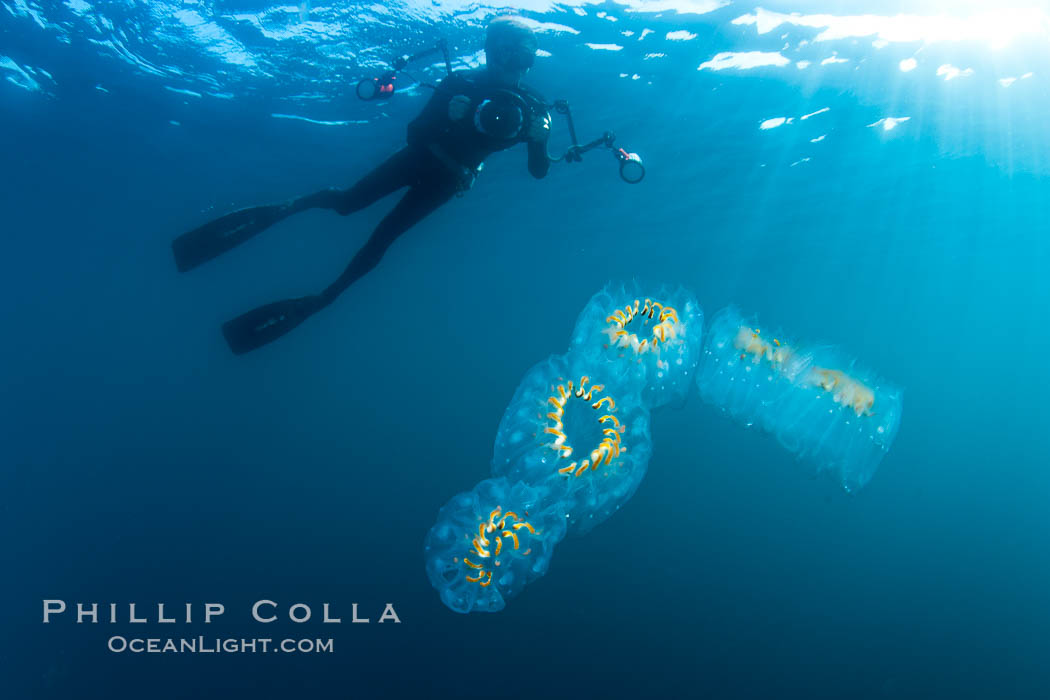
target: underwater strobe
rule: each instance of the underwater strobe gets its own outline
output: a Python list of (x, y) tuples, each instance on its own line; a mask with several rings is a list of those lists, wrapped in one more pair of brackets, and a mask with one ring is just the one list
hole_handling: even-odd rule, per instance
[(395, 72), (388, 72), (379, 77), (363, 80), (359, 82), (356, 88), (356, 94), (361, 99), (367, 101), (390, 97), (394, 93), (396, 76)]
[(616, 156), (619, 162), (619, 169), (620, 177), (626, 182), (630, 184), (636, 184), (644, 178), (645, 174), (645, 168), (641, 158), (637, 153), (630, 153), (622, 148), (616, 149)]
[(356, 87), (356, 94), (361, 99), (367, 101), (391, 97), (395, 91), (397, 74), (402, 71), (411, 63), (439, 52), (444, 59), (447, 74), (452, 74), (451, 61), (447, 43), (443, 38), (434, 45), (415, 54), (396, 57), (391, 63), (392, 68), (378, 77), (368, 78), (359, 82)]

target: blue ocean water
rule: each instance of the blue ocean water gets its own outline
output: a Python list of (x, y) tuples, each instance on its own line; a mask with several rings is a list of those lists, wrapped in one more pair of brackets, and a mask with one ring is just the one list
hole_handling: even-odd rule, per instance
[[(2, 1), (0, 29), (0, 150), (4, 155), (0, 385), (3, 396), (0, 526), (5, 534), (0, 674), (6, 698), (354, 697), (501, 697), (1044, 698), (1050, 689), (1047, 531), (1050, 369), (1040, 354), (1050, 340), (1046, 226), (1050, 139), (1045, 134), (1048, 16), (1043, 9), (995, 4), (747, 2), (520, 3), (514, 8), (537, 26), (542, 53), (526, 81), (550, 99), (569, 99), (582, 140), (609, 130), (646, 160), (647, 178), (634, 187), (619, 181), (613, 156), (597, 151), (533, 181), (521, 148), (492, 156), (476, 186), (398, 240), (377, 268), (329, 308), (268, 348), (235, 358), (218, 332), (221, 323), (264, 302), (317, 292), (339, 273), (395, 199), (348, 218), (317, 210), (298, 215), (196, 271), (176, 273), (170, 240), (227, 211), (351, 183), (404, 143), (404, 128), (430, 94), (410, 88), (387, 102), (359, 102), (353, 87), (397, 56), (448, 38), (457, 68), (478, 65), (486, 20), (503, 9), (459, 2), (271, 6), (247, 1), (166, 3)], [(637, 278), (690, 287), (708, 313), (733, 302), (806, 338), (840, 344), (906, 390), (899, 438), (867, 488), (853, 495), (808, 474), (770, 436), (737, 425), (697, 399), (652, 415), (653, 454), (645, 480), (625, 508), (589, 534), (560, 543), (548, 573), (496, 615), (456, 615), (443, 606), (423, 573), (422, 540), (444, 501), (488, 476), (494, 433), (526, 369), (568, 346), (577, 312), (607, 280)], [(334, 637), (333, 654), (139, 654), (107, 652), (110, 636)], [(76, 624), (71, 615), (42, 625), (43, 599), (176, 607), (222, 601), (228, 612), (215, 624)], [(256, 600), (331, 606), (344, 624), (253, 623), (247, 611)], [(552, 152), (568, 146), (564, 122), (555, 117)], [(385, 603), (395, 605), (401, 624), (377, 624)], [(425, 65), (413, 73), (438, 80), (442, 67)], [(371, 624), (349, 624), (354, 602)]]

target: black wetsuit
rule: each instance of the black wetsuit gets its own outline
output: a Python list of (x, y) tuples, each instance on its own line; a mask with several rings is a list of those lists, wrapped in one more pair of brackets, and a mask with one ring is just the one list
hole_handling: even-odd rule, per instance
[[(354, 282), (375, 267), (387, 249), (399, 236), (457, 194), (470, 187), (485, 157), (520, 143), (528, 143), (528, 170), (536, 178), (545, 177), (549, 167), (545, 141), (528, 141), (525, 135), (509, 139), (497, 139), (479, 132), (473, 121), (474, 111), (483, 100), (501, 88), (490, 83), (484, 70), (453, 73), (440, 83), (424, 109), (407, 127), (407, 145), (346, 190), (325, 190), (297, 201), (296, 210), (317, 207), (332, 209), (343, 215), (359, 211), (385, 196), (405, 187), (410, 189), (382, 220), (342, 274), (321, 295), (324, 304), (329, 303)], [(520, 86), (510, 90), (522, 98), (533, 113), (525, 119), (549, 118), (544, 100), (529, 88)], [(453, 121), (448, 116), (449, 101), (456, 95), (464, 95), (471, 99), (470, 109), (461, 120)], [(527, 122), (522, 132), (529, 131)]]
[[(527, 136), (532, 119), (550, 119), (542, 99), (524, 86), (510, 89), (492, 84), (483, 70), (451, 74), (440, 84), (420, 115), (408, 125), (407, 145), (348, 189), (327, 189), (283, 204), (253, 207), (233, 212), (175, 238), (172, 247), (178, 269), (185, 272), (232, 249), (289, 215), (312, 208), (332, 209), (343, 215), (351, 214), (404, 187), (409, 190), (382, 220), (340, 276), (320, 294), (270, 303), (250, 311), (222, 325), (230, 349), (240, 355), (279, 338), (317, 311), (329, 304), (354, 282), (375, 267), (393, 241), (448, 200), (471, 186), (486, 156), (527, 141), (529, 173), (540, 179), (546, 175), (549, 165), (545, 141), (529, 142)], [(452, 121), (448, 115), (449, 101), (458, 94), (468, 97), (471, 104), (462, 120)], [(500, 139), (481, 132), (475, 122), (475, 116), (489, 132), (508, 124), (517, 136)], [(516, 109), (498, 109), (493, 114), (477, 108), (487, 99), (515, 105)], [(510, 117), (521, 112), (528, 112), (516, 121)]]

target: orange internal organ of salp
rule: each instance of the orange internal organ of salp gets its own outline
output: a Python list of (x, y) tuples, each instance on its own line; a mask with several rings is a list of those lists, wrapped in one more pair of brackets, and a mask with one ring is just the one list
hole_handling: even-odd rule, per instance
[[(658, 351), (660, 345), (672, 340), (678, 335), (679, 323), (677, 311), (673, 308), (647, 298), (642, 303), (637, 299), (631, 304), (626, 305), (623, 309), (616, 309), (605, 321), (611, 324), (604, 332), (609, 336), (611, 344), (615, 347), (625, 348), (629, 347), (639, 354), (652, 351)], [(636, 320), (641, 320), (643, 325), (650, 320), (656, 320), (649, 337), (639, 338), (638, 327), (633, 325)]]
[(575, 460), (558, 469), (559, 474), (581, 476), (589, 469), (594, 471), (601, 464), (608, 464), (624, 450), (621, 444), (621, 434), (626, 430), (615, 414), (615, 401), (608, 395), (597, 397), (604, 389), (603, 385), (595, 384), (588, 387), (589, 377), (584, 374), (575, 388), (572, 380), (556, 386), (547, 402), (552, 409), (547, 415), (548, 423), (543, 432), (554, 437), (551, 447), (557, 451), (560, 459), (570, 459), (576, 450), (568, 442), (564, 423), (566, 407), (570, 401), (579, 400), (599, 414), (597, 418), (601, 430), (602, 438), (598, 445), (591, 449), (583, 460)]
[[(811, 367), (803, 378), (804, 383), (818, 387), (831, 394), (834, 401), (853, 410), (858, 417), (874, 415), (872, 409), (875, 399), (874, 391), (859, 380), (846, 374), (842, 371), (819, 367)], [(764, 360), (769, 362), (775, 370), (783, 370), (794, 357), (795, 351), (790, 346), (783, 344), (776, 338), (772, 338), (772, 343), (762, 338), (760, 329), (753, 329), (747, 326), (740, 326), (734, 339), (734, 345), (740, 352), (740, 360), (746, 359), (750, 355), (752, 364), (757, 364)]]
[(529, 556), (532, 547), (522, 550), (518, 532), (523, 529), (533, 536), (538, 534), (533, 525), (523, 520), (513, 511), (502, 512), (502, 506), (497, 506), (489, 515), (488, 521), (479, 519), (478, 531), (471, 541), (472, 550), (470, 557), (474, 557), (477, 561), (465, 556), (463, 562), (469, 570), (466, 576), (467, 581), (477, 583), (483, 588), (491, 585), (494, 568), (501, 566), (500, 553), (509, 546), (521, 556)]

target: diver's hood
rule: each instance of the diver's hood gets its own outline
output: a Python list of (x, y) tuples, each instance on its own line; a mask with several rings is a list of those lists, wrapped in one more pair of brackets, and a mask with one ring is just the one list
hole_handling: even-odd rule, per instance
[(498, 17), (489, 24), (485, 46), (486, 58), (491, 62), (504, 65), (509, 62), (526, 63), (530, 67), (538, 46), (538, 42), (534, 33), (525, 21), (517, 17)]

